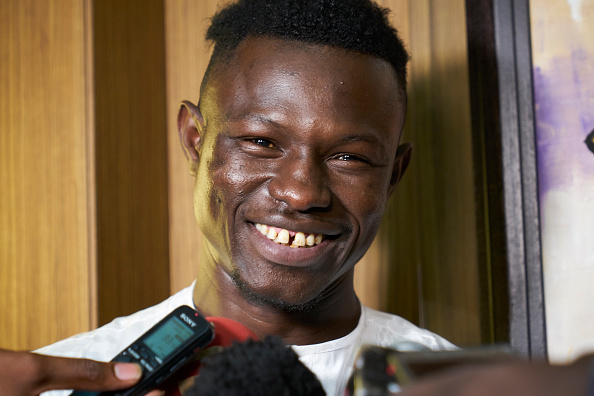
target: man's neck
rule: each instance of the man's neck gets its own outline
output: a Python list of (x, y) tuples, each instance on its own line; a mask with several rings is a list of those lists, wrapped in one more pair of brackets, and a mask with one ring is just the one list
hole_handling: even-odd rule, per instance
[(352, 331), (357, 326), (360, 315), (360, 304), (353, 288), (353, 270), (346, 274), (324, 293), (322, 298), (314, 306), (307, 309), (288, 312), (267, 304), (251, 301), (247, 299), (226, 273), (203, 267), (199, 271), (193, 297), (196, 308), (205, 316), (217, 316), (229, 318), (245, 325), (261, 338), (269, 334), (279, 335), (285, 343), (292, 345), (303, 345), (319, 343), (343, 337)]

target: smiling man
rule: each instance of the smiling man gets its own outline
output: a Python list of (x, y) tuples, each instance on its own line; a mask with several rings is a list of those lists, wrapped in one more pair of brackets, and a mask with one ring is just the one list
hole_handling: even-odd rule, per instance
[(341, 395), (360, 345), (367, 344), (394, 347), (405, 345), (431, 349), (451, 348), (447, 341), (396, 316), (375, 311), (361, 305), (353, 288), (354, 267), (373, 242), (389, 198), (408, 165), (411, 148), (399, 143), (406, 112), (406, 65), (409, 58), (395, 29), (387, 21), (387, 11), (367, 0), (240, 0), (215, 14), (206, 37), (214, 43), (213, 55), (204, 78), (198, 104), (183, 101), (178, 117), (179, 135), (195, 179), (194, 204), (196, 219), (206, 238), (206, 246), (197, 262), (199, 275), (193, 285), (156, 306), (115, 321), (99, 329), (42, 349), (43, 353), (108, 360), (179, 304), (193, 305), (206, 316), (222, 316), (239, 321), (261, 337), (268, 334), (278, 335), (295, 350), (304, 364), (319, 377), (328, 395)]
[(342, 49), (314, 44), (300, 44), (282, 39), (263, 37), (249, 37), (242, 41), (221, 69), (210, 72), (203, 88), (199, 108), (185, 101), (179, 116), (180, 134), (196, 175), (194, 203), (197, 220), (207, 239), (207, 248), (201, 258), (194, 302), (206, 312), (231, 312), (249, 327), (272, 326), (290, 343), (318, 343), (339, 337), (355, 327), (360, 315), (360, 305), (353, 289), (353, 269), (370, 245), (379, 226), (388, 197), (402, 174), (409, 151), (397, 153), (398, 139), (404, 118), (404, 104), (393, 69), (387, 62), (368, 55), (350, 53)]

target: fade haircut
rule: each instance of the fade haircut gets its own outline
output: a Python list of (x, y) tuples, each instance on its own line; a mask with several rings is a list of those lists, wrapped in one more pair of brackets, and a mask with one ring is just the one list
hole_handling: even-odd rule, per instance
[(381, 7), (370, 0), (240, 0), (227, 6), (215, 13), (205, 38), (214, 44), (213, 53), (203, 80), (203, 88), (211, 72), (230, 58), (239, 44), (249, 36), (256, 37), (268, 37), (295, 41), (310, 44), (326, 45), (377, 57), (390, 63), (395, 71), (400, 90), (406, 96), (406, 78), (409, 56), (397, 31), (388, 21), (389, 9)]

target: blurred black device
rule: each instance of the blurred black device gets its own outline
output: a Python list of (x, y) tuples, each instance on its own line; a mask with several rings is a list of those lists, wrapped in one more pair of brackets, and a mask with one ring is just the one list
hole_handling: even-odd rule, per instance
[(112, 361), (137, 363), (141, 366), (143, 373), (142, 379), (134, 386), (124, 390), (101, 393), (97, 392), (75, 391), (70, 396), (92, 396), (97, 395), (108, 396), (132, 396), (143, 395), (156, 387), (172, 375), (195, 355), (197, 351), (209, 345), (214, 337), (214, 331), (210, 323), (194, 309), (188, 306), (180, 306), (159, 322), (116, 356)]

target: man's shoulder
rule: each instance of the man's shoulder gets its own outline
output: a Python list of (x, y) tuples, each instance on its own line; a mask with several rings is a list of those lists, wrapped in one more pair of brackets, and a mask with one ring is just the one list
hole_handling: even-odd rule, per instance
[(362, 307), (362, 319), (365, 321), (363, 330), (362, 339), (363, 344), (367, 344), (402, 350), (438, 350), (457, 349), (454, 345), (440, 336), (426, 329), (424, 329), (397, 315), (379, 311), (368, 307)]
[(183, 305), (192, 305), (193, 288), (194, 284), (176, 293), (160, 303), (127, 316), (119, 317), (107, 324), (94, 330), (78, 334), (42, 348), (36, 351), (38, 353), (57, 356), (72, 357), (81, 357), (103, 361), (109, 361), (122, 350), (178, 306)]

